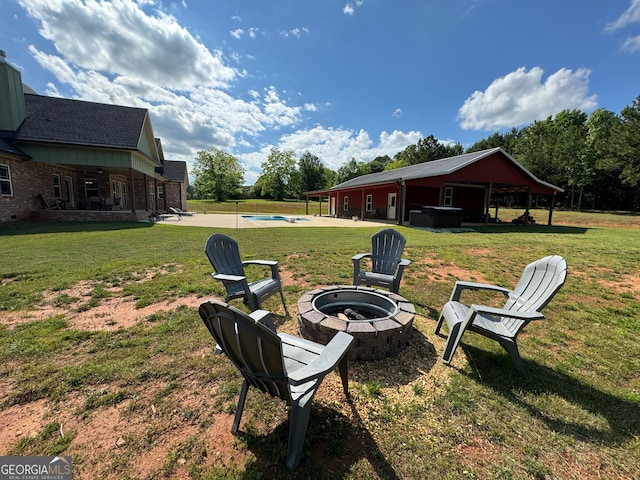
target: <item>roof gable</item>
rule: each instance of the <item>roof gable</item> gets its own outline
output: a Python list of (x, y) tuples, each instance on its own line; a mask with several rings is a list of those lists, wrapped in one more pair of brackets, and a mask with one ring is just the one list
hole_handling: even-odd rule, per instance
[(30, 141), (133, 150), (137, 150), (147, 117), (147, 109), (105, 104), (29, 94), (24, 94), (27, 116), (18, 131), (16, 137), (18, 141)]

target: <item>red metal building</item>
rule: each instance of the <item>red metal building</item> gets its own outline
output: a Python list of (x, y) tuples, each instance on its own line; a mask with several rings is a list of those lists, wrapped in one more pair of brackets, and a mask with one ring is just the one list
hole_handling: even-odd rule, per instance
[(490, 222), (490, 209), (495, 208), (495, 218), (502, 199), (520, 197), (528, 210), (535, 195), (545, 197), (544, 202), (549, 211), (548, 223), (551, 224), (555, 195), (563, 189), (540, 180), (499, 147), (387, 171), (357, 177), (329, 189), (306, 192), (307, 200), (314, 198), (327, 199), (329, 215), (340, 217), (374, 218), (396, 220), (399, 225), (410, 220), (411, 214), (427, 206), (432, 207), (458, 209), (464, 221)]

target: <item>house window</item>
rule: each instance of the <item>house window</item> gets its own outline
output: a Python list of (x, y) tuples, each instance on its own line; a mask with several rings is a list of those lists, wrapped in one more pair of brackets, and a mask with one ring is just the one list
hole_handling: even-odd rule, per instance
[(54, 173), (53, 178), (53, 183), (54, 197), (57, 199), (61, 199), (62, 197), (61, 185), (60, 180), (60, 176)]
[(343, 200), (343, 209), (344, 211), (348, 211), (349, 205), (349, 200), (348, 196), (345, 196)]
[(159, 185), (157, 188), (158, 199), (160, 200), (164, 199), (164, 185)]
[(0, 195), (13, 195), (11, 178), (9, 166), (0, 164)]
[(452, 206), (453, 191), (453, 187), (445, 187), (444, 191), (443, 206)]
[(85, 194), (87, 198), (94, 197), (98, 197), (99, 195), (97, 180), (94, 178), (85, 178), (84, 181), (85, 190)]
[(117, 193), (117, 189), (116, 185), (117, 185), (115, 180), (112, 180), (111, 184), (112, 194), (112, 198), (114, 199), (118, 197)]
[(372, 205), (372, 194), (368, 194), (366, 197), (366, 210), (367, 212), (371, 212), (373, 210)]
[(155, 206), (155, 189), (153, 185), (150, 185), (150, 200), (151, 206)]

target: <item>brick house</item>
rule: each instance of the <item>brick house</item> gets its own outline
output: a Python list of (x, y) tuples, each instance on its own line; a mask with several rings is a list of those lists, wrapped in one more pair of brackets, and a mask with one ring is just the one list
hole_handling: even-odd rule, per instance
[(148, 109), (104, 104), (38, 95), (22, 83), (20, 72), (6, 61), (5, 53), (0, 50), (0, 222), (22, 219), (43, 220), (145, 220), (154, 212), (165, 213), (170, 206), (186, 209), (186, 188), (188, 184), (186, 162), (166, 160), (163, 154), (161, 141), (154, 136)]

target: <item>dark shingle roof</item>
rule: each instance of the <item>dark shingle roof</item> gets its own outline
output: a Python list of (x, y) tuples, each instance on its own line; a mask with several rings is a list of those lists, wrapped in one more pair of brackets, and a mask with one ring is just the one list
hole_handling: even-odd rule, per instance
[(13, 144), (14, 132), (10, 131), (0, 131), (0, 151), (5, 153), (12, 154), (25, 159), (29, 159), (31, 157), (18, 148)]
[(24, 94), (27, 116), (17, 133), (17, 140), (22, 141), (31, 141), (136, 150), (147, 114), (147, 109), (104, 104), (29, 94)]
[(187, 171), (186, 162), (182, 161), (175, 161), (165, 160), (163, 163), (164, 168), (163, 175), (170, 180), (175, 182), (179, 182), (183, 183), (187, 177)]

